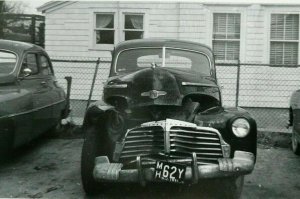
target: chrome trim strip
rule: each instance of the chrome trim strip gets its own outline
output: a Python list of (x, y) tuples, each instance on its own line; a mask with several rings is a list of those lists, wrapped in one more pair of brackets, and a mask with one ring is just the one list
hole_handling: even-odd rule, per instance
[(185, 86), (200, 86), (215, 87), (220, 87), (214, 84), (205, 84), (201, 83), (189, 82), (182, 82), (182, 85)]
[(13, 117), (26, 114), (33, 112), (39, 111), (39, 110), (50, 107), (51, 106), (59, 104), (65, 101), (66, 100), (62, 100), (55, 103), (52, 103), (52, 104), (41, 107), (27, 111), (22, 112), (20, 113), (12, 114), (0, 117), (0, 119)]
[(126, 84), (115, 84), (111, 85), (105, 85), (104, 88), (126, 88), (129, 86)]

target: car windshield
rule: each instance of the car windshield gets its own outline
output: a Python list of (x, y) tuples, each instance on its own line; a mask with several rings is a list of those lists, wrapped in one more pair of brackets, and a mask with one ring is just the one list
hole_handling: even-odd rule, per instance
[(17, 62), (17, 56), (13, 53), (4, 51), (0, 51), (0, 74), (8, 74), (12, 73), (14, 69)]
[(125, 73), (132, 72), (142, 69), (140, 68), (153, 67), (162, 67), (173, 68), (195, 72), (201, 73), (208, 76), (212, 73), (211, 72), (209, 60), (206, 55), (198, 52), (181, 49), (169, 48), (136, 48), (138, 49), (133, 49), (122, 51), (119, 55), (116, 62), (116, 73), (120, 74)]

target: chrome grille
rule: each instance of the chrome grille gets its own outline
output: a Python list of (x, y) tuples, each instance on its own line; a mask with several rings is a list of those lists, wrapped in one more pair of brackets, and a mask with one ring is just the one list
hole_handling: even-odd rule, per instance
[(189, 157), (194, 151), (197, 155), (198, 164), (202, 164), (217, 163), (217, 159), (223, 157), (222, 149), (220, 140), (219, 135), (214, 132), (208, 130), (198, 129), (188, 127), (178, 126), (171, 127), (169, 132), (170, 140), (170, 156), (175, 158), (184, 158)]
[(140, 156), (152, 154), (156, 154), (160, 152), (164, 151), (164, 129), (160, 126), (153, 126), (151, 127), (144, 127), (136, 128), (128, 132), (125, 138), (124, 142), (124, 146), (120, 158), (129, 158), (133, 157), (136, 158), (136, 156)]
[(131, 163), (135, 162), (137, 156), (141, 156), (157, 159), (168, 159), (168, 161), (179, 162), (191, 162), (192, 153), (196, 152), (198, 164), (218, 164), (218, 158), (223, 158), (223, 146), (227, 145), (224, 141), (219, 133), (216, 129), (205, 127), (199, 127), (194, 124), (176, 120), (166, 119), (168, 120), (163, 121), (144, 123), (139, 127), (128, 130), (122, 143), (122, 148), (115, 154), (120, 154), (116, 160), (117, 161)]

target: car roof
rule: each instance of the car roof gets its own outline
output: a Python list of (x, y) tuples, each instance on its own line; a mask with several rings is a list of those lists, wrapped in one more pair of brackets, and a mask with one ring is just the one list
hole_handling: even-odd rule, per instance
[(173, 39), (172, 39), (151, 38), (147, 39), (140, 39), (130, 40), (119, 43), (116, 47), (116, 51), (120, 51), (131, 48), (148, 47), (173, 47), (198, 51), (203, 52), (203, 51), (209, 53), (207, 54), (212, 54), (212, 52), (211, 48), (203, 44), (195, 42)]
[(20, 54), (25, 51), (31, 50), (36, 51), (34, 50), (44, 51), (44, 49), (36, 45), (28, 43), (22, 42), (17, 41), (7, 40), (0, 39), (0, 50), (7, 50), (15, 52), (19, 54)]

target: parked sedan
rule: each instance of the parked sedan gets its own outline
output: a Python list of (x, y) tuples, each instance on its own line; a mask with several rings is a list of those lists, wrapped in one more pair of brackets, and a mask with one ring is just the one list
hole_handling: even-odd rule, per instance
[(177, 40), (159, 39), (146, 39), (126, 41), (116, 46), (113, 55), (109, 78), (104, 86), (103, 101), (99, 101), (90, 106), (86, 113), (83, 126), (85, 137), (82, 152), (81, 171), (84, 190), (89, 194), (100, 192), (105, 189), (105, 183), (138, 183), (143, 186), (150, 183), (196, 184), (200, 182), (219, 182), (215, 192), (223, 193), (222, 198), (239, 198), (244, 180), (244, 175), (251, 173), (255, 165), (257, 128), (255, 120), (244, 110), (236, 107), (228, 108), (222, 106), (220, 89), (218, 85), (212, 50), (207, 46), (197, 43)]
[(42, 48), (31, 44), (6, 40), (0, 40), (0, 157), (2, 158), (8, 154), (11, 150), (54, 128), (60, 124), (61, 119), (66, 118), (69, 112), (69, 105), (66, 93), (58, 84), (56, 80), (51, 62), (48, 55)]
[(292, 126), (292, 148), (293, 152), (297, 155), (300, 155), (300, 90), (296, 90), (298, 91), (294, 91), (292, 95), (290, 100), (289, 119), (289, 125)]

